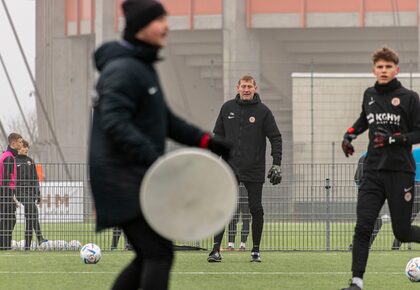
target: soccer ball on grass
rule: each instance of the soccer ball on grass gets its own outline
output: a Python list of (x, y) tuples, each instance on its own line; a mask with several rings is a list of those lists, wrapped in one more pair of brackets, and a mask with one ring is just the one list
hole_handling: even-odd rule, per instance
[(411, 282), (419, 282), (420, 280), (420, 257), (416, 257), (414, 258), (413, 258), (407, 263), (405, 271), (406, 275)]
[(98, 263), (101, 258), (101, 249), (97, 245), (92, 243), (88, 243), (81, 248), (80, 252), (80, 256), (82, 260), (85, 264), (94, 264)]

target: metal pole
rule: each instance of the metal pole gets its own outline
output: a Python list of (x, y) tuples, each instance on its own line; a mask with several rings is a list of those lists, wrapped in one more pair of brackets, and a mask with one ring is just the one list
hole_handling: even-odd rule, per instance
[(314, 63), (315, 62), (311, 61), (310, 68), (311, 72), (310, 79), (310, 100), (311, 120), (311, 163), (313, 166), (314, 160), (314, 95), (313, 91), (314, 87)]
[(14, 86), (12, 82), (6, 66), (5, 64), (2, 56), (0, 52), (0, 62), (2, 66), (9, 84), (14, 97), (20, 113), (23, 120), (25, 126), (28, 132), (30, 139), (31, 143), (34, 143), (35, 140), (33, 135), (26, 118), (16, 92)]
[(326, 250), (329, 251), (330, 249), (330, 188), (331, 190), (330, 180), (328, 177), (326, 180), (325, 178), (325, 182), (326, 200)]
[(1, 121), (0, 122), (0, 130), (5, 141), (5, 144), (8, 144), (8, 137)]

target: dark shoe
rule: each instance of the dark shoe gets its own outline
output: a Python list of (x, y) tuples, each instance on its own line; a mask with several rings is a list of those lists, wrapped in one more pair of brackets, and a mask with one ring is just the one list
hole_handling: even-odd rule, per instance
[(401, 242), (398, 240), (396, 239), (395, 238), (391, 249), (394, 250), (399, 250), (401, 246)]
[(45, 242), (49, 242), (48, 241), (47, 239), (44, 239), (40, 241), (38, 239), (38, 245), (40, 245)]
[(251, 252), (251, 258), (250, 262), (256, 262), (260, 263), (261, 261), (261, 257), (259, 252)]
[(353, 283), (350, 283), (350, 285), (348, 287), (340, 289), (343, 290), (362, 290), (360, 287)]
[(222, 257), (219, 251), (212, 251), (209, 255), (207, 259), (208, 262), (220, 262), (222, 261)]

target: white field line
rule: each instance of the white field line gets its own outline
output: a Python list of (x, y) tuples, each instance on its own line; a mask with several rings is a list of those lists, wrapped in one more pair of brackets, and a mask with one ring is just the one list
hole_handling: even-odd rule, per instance
[[(273, 276), (277, 275), (282, 276), (300, 276), (305, 275), (305, 276), (342, 275), (349, 275), (351, 272), (184, 272), (177, 271), (170, 273), (177, 275), (241, 275), (265, 275), (265, 276), (269, 275)], [(48, 274), (52, 275), (71, 274), (93, 275), (96, 274), (115, 274), (120, 272), (118, 271), (99, 271), (95, 272), (79, 271), (41, 271), (0, 271), (0, 275), (19, 274), (19, 275), (34, 274)], [(370, 272), (367, 274), (380, 275), (403, 275), (403, 272)]]

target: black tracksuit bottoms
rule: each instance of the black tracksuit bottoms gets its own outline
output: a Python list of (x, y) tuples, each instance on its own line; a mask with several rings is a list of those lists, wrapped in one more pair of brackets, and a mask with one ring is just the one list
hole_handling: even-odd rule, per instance
[[(259, 250), (260, 243), (263, 229), (264, 218), (263, 220), (264, 213), (262, 203), (262, 195), (263, 183), (259, 182), (249, 182), (245, 181), (243, 183), (248, 193), (248, 198), (249, 208), (252, 218), (252, 230), (253, 246), (253, 250)], [(214, 237), (214, 250), (220, 250), (220, 246), (224, 235), (224, 231), (223, 231)]]
[(168, 290), (169, 276), (174, 254), (173, 253), (173, 246), (172, 242), (160, 236), (148, 225), (143, 216), (140, 217), (128, 223), (120, 225), (126, 235), (136, 253), (136, 257), (119, 275), (113, 286), (112, 290), (129, 290), (133, 289), (154, 290)]
[(22, 204), (24, 205), (25, 225), (25, 249), (30, 249), (32, 239), (34, 230), (37, 238), (38, 244), (44, 240), (42, 235), (40, 226), (39, 217), (39, 211), (34, 199), (30, 197), (26, 197), (22, 199)]
[(16, 207), (15, 203), (13, 199), (13, 193), (10, 189), (0, 188), (0, 250), (10, 250), (11, 248), (12, 235), (16, 222)]
[(358, 277), (362, 278), (365, 271), (369, 252), (370, 240), (374, 225), (380, 211), (387, 198), (391, 217), (393, 232), (396, 238), (402, 242), (420, 242), (420, 227), (411, 225), (411, 220), (415, 189), (414, 178), (414, 173), (395, 171), (371, 170), (365, 170), (361, 185), (359, 189), (357, 205), (357, 220), (353, 239), (352, 262), (352, 267), (353, 277)]
[(241, 241), (241, 242), (246, 243), (249, 234), (250, 222), (251, 218), (249, 210), (248, 201), (248, 194), (246, 190), (245, 186), (241, 185), (239, 187), (239, 203), (237, 207), (236, 211), (228, 227), (228, 240), (230, 243), (234, 243), (236, 238), (237, 230), (237, 225), (241, 217), (242, 217)]

